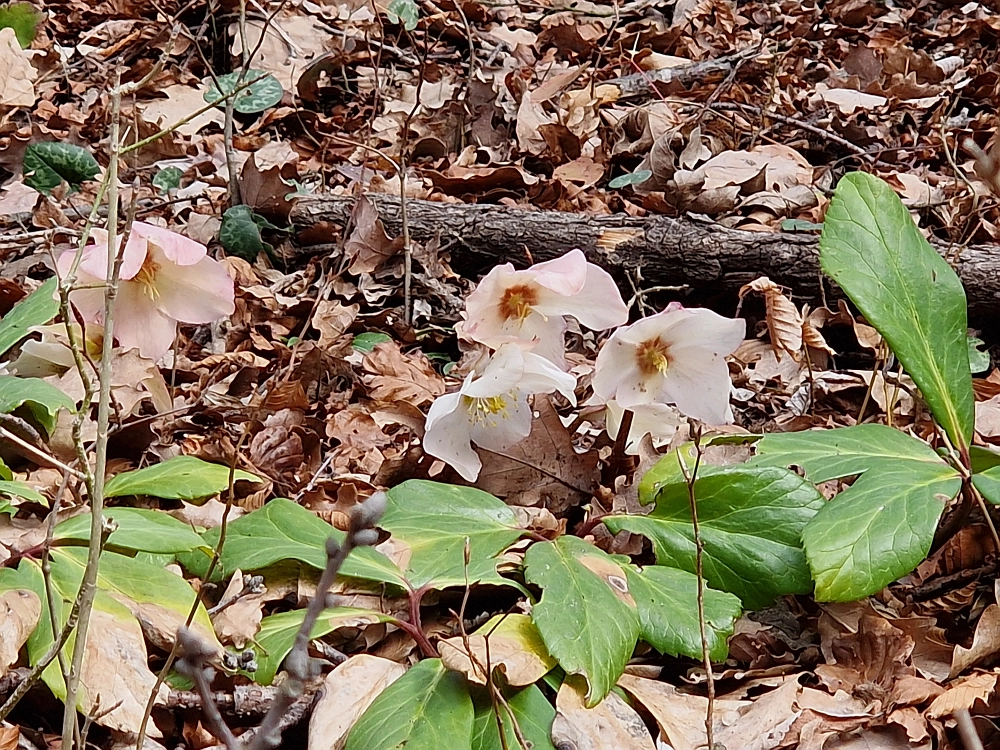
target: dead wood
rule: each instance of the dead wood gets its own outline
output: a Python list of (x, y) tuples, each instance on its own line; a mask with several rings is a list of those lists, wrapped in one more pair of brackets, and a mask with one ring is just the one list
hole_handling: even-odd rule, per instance
[[(688, 285), (699, 292), (732, 291), (760, 276), (766, 276), (791, 290), (798, 298), (816, 300), (835, 292), (834, 285), (819, 272), (817, 234), (765, 233), (735, 230), (693, 216), (678, 218), (652, 216), (639, 218), (622, 215), (600, 216), (516, 209), (498, 205), (452, 204), (410, 199), (407, 203), (410, 236), (421, 243), (436, 239), (451, 252), (452, 264), (459, 269), (481, 269), (507, 260), (520, 267), (557, 256), (573, 248), (581, 248), (590, 260), (622, 279), (628, 274), (640, 289), (664, 285)], [(953, 262), (965, 285), (972, 317), (1000, 312), (1000, 245), (970, 246), (962, 249), (935, 241), (934, 247)], [(349, 218), (354, 198), (317, 195), (300, 198), (289, 216), (305, 245), (336, 236)], [(401, 232), (400, 199), (387, 195), (370, 195), (390, 236)]]

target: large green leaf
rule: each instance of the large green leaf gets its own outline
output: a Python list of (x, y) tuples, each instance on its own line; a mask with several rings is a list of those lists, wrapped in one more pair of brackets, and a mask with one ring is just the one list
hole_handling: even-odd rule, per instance
[(65, 180), (75, 189), (84, 181), (94, 178), (100, 171), (100, 166), (87, 149), (67, 143), (58, 142), (41, 142), (32, 144), (26, 148), (23, 162), (24, 184), (43, 193), (48, 194)]
[[(207, 462), (193, 456), (178, 456), (142, 469), (120, 473), (109, 480), (105, 488), (105, 497), (145, 495), (167, 499), (178, 499), (191, 501), (208, 498), (227, 489), (229, 484), (230, 467)], [(243, 470), (235, 470), (234, 481), (261, 482), (260, 478)]]
[[(502, 705), (493, 706), (483, 690), (483, 700), (477, 701), (472, 739), (471, 750), (520, 750), (521, 746), (515, 729), (514, 721), (522, 737), (531, 744), (531, 750), (555, 750), (551, 740), (551, 730), (556, 712), (537, 685), (530, 685), (508, 698), (506, 707)], [(502, 741), (497, 722), (499, 716), (506, 742)]]
[[(260, 629), (254, 640), (257, 648), (257, 657), (258, 669), (253, 675), (255, 682), (264, 685), (270, 685), (283, 661), (292, 648), (297, 634), (305, 615), (305, 609), (298, 609), (279, 613), (263, 618), (260, 625)], [(340, 628), (361, 627), (375, 623), (393, 621), (392, 617), (375, 611), (345, 607), (325, 609), (320, 615), (312, 629), (311, 638), (320, 638)]]
[(983, 496), (988, 501), (996, 505), (1000, 505), (1000, 466), (992, 466), (979, 473), (973, 474), (972, 481), (975, 487)]
[[(220, 561), (223, 578), (237, 569), (258, 570), (283, 560), (294, 559), (321, 570), (326, 566), (326, 540), (331, 537), (342, 543), (346, 535), (304, 508), (287, 499), (273, 499), (258, 509), (230, 523)], [(341, 575), (405, 587), (405, 582), (396, 566), (383, 555), (368, 546), (353, 550), (340, 570)], [(213, 529), (204, 535), (208, 545), (213, 547), (218, 538), (218, 529)]]
[(30, 327), (47, 324), (56, 315), (59, 303), (55, 296), (57, 281), (55, 276), (45, 282), (36, 290), (16, 304), (0, 321), (0, 354), (4, 354), (15, 344), (27, 335)]
[[(513, 581), (500, 577), (496, 570), (501, 554), (523, 534), (511, 509), (495, 497), (478, 489), (420, 480), (409, 480), (388, 491), (388, 504), (380, 526), (391, 533), (393, 548), (406, 550), (404, 574), (410, 587), (415, 590), (422, 587), (443, 588), (481, 582), (503, 585), (513, 585)], [(465, 564), (466, 539), (469, 546), (469, 564)]]
[(9, 2), (0, 6), (0, 28), (13, 28), (19, 44), (23, 49), (28, 49), (36, 36), (38, 23), (42, 20), (43, 16), (30, 2)]
[[(171, 553), (191, 550), (205, 546), (204, 540), (190, 526), (162, 511), (124, 507), (106, 508), (104, 515), (116, 523), (118, 528), (109, 535), (107, 542), (109, 546), (153, 553)], [(91, 520), (90, 513), (69, 518), (54, 529), (54, 540), (89, 540)]]
[(525, 556), (525, 578), (543, 591), (540, 602), (532, 607), (532, 618), (551, 654), (566, 672), (582, 674), (588, 682), (587, 705), (592, 708), (601, 701), (616, 683), (633, 651), (640, 631), (637, 609), (622, 565), (598, 548), (577, 537), (563, 536), (552, 542), (540, 542), (531, 546)]
[(966, 448), (971, 442), (974, 420), (974, 405), (967, 338), (967, 300), (960, 280), (948, 263), (931, 247), (892, 188), (879, 178), (863, 173), (852, 173), (841, 179), (826, 213), (820, 244), (820, 259), (823, 270), (840, 286), (883, 337), (919, 387), (932, 412), (957, 447)]
[[(631, 566), (626, 568), (630, 591), (637, 604), (640, 627), (640, 637), (662, 653), (675, 656), (684, 655), (698, 659), (702, 658), (702, 648), (697, 600), (698, 584), (696, 575), (679, 569), (656, 565), (637, 569)], [(704, 596), (706, 636), (712, 661), (723, 662), (728, 654), (727, 640), (733, 634), (735, 623), (742, 611), (739, 598), (731, 594), (705, 587)]]
[(344, 750), (433, 750), (462, 750), (470, 747), (473, 728), (474, 713), (465, 678), (461, 675), (446, 669), (439, 659), (426, 659), (412, 667), (378, 696), (351, 729)]
[(955, 496), (961, 485), (960, 475), (924, 443), (897, 430), (881, 425), (861, 425), (841, 429), (767, 435), (758, 444), (758, 455), (751, 463), (760, 466), (802, 466), (811, 482), (818, 482), (860, 475), (852, 485), (826, 504), (802, 532), (803, 544), (816, 582), (816, 599), (828, 601), (852, 601), (873, 593), (915, 568), (928, 553), (938, 521), (948, 501)]
[[(806, 525), (824, 505), (824, 499), (813, 485), (784, 468), (736, 466), (702, 467), (694, 484), (703, 549), (703, 570), (706, 581), (712, 587), (736, 594), (747, 608), (756, 609), (769, 605), (778, 595), (811, 592), (812, 582), (799, 536)], [(614, 534), (623, 529), (644, 535), (651, 540), (658, 563), (695, 573), (696, 553), (687, 483), (673, 483), (663, 487), (658, 494), (654, 510), (648, 516), (614, 516), (603, 519), (605, 524)]]
[(4, 496), (13, 497), (41, 504), (47, 507), (49, 502), (43, 495), (36, 490), (21, 482), (5, 480), (0, 480), (0, 496)]
[(75, 403), (65, 393), (49, 383), (39, 378), (23, 378), (7, 375), (0, 375), (0, 413), (8, 414), (23, 406), (30, 410), (33, 417), (50, 434), (56, 424), (56, 416), (60, 408), (65, 408), (71, 411), (75, 410)]

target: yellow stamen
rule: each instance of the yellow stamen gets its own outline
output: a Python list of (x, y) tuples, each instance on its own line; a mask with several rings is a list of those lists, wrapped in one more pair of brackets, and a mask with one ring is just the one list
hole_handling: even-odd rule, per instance
[(151, 300), (155, 300), (159, 297), (159, 292), (156, 286), (156, 277), (161, 268), (159, 264), (152, 259), (151, 254), (147, 254), (146, 258), (141, 268), (132, 280), (140, 284), (143, 288), (144, 294)]
[(531, 314), (533, 307), (538, 303), (538, 295), (536, 290), (529, 285), (521, 284), (509, 288), (505, 290), (498, 305), (500, 317), (505, 321), (512, 319), (522, 322)]
[(637, 364), (642, 374), (648, 376), (657, 372), (664, 374), (669, 369), (670, 363), (669, 346), (658, 337), (644, 342), (637, 347), (636, 354)]
[(512, 398), (514, 394), (506, 394), (497, 396), (480, 398), (464, 397), (463, 402), (474, 424), (486, 424), (491, 427), (497, 427), (498, 419), (508, 419), (508, 398)]

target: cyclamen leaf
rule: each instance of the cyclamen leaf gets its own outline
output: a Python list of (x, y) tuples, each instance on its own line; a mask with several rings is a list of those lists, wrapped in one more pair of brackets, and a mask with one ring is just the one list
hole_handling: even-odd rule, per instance
[(530, 546), (525, 555), (525, 578), (542, 589), (542, 598), (532, 609), (532, 618), (551, 654), (566, 672), (583, 675), (588, 683), (587, 707), (598, 705), (614, 686), (633, 652), (640, 630), (637, 610), (624, 569), (611, 557), (595, 546), (573, 536), (563, 536), (552, 542), (540, 542)]
[[(193, 456), (178, 456), (142, 469), (120, 473), (108, 481), (105, 490), (105, 497), (141, 495), (170, 499), (194, 501), (210, 497), (228, 488), (230, 471), (229, 467), (204, 461)], [(257, 476), (241, 470), (235, 470), (234, 481), (248, 481), (258, 483), (262, 480)]]
[(29, 328), (46, 324), (57, 314), (59, 304), (55, 296), (57, 279), (54, 277), (44, 282), (40, 287), (17, 303), (0, 321), (0, 354), (4, 354), (15, 344), (29, 334)]
[(474, 710), (465, 680), (460, 674), (446, 669), (439, 659), (425, 659), (412, 667), (378, 696), (351, 729), (344, 750), (436, 750), (469, 748), (472, 740)]
[(419, 10), (414, 0), (392, 0), (387, 9), (391, 21), (401, 23), (407, 31), (412, 31), (416, 28), (419, 16)]
[(208, 88), (203, 97), (206, 103), (224, 105), (223, 98), (247, 82), (253, 82), (235, 95), (234, 110), (243, 114), (257, 114), (279, 103), (283, 95), (283, 89), (279, 81), (272, 74), (266, 74), (262, 71), (250, 69), (245, 72), (237, 71), (218, 77), (218, 88), (215, 81), (208, 81)]
[(48, 194), (65, 180), (74, 189), (78, 188), (82, 182), (94, 178), (100, 171), (100, 166), (91, 154), (85, 149), (68, 143), (58, 142), (41, 142), (32, 144), (26, 149), (23, 163), (24, 183), (42, 193)]
[(802, 532), (803, 544), (816, 585), (816, 598), (825, 601), (852, 601), (871, 594), (914, 569), (926, 557), (940, 518), (948, 501), (955, 496), (961, 485), (961, 477), (926, 444), (895, 429), (880, 425), (860, 425), (841, 429), (767, 435), (758, 444), (758, 455), (750, 464), (757, 466), (801, 466), (810, 481), (817, 482), (860, 475), (856, 481), (823, 506)]
[(238, 205), (230, 208), (224, 213), (220, 229), (219, 240), (227, 254), (236, 256), (248, 261), (254, 261), (258, 254), (266, 249), (266, 245), (261, 237), (260, 230), (254, 219), (252, 210), (247, 205)]
[(618, 176), (608, 183), (608, 187), (614, 189), (619, 189), (623, 187), (640, 184), (649, 179), (652, 175), (652, 170), (644, 169)]
[(820, 242), (820, 267), (840, 286), (887, 342), (921, 391), (931, 411), (959, 450), (970, 446), (974, 420), (974, 405), (967, 339), (967, 301), (961, 281), (948, 263), (935, 251), (919, 231), (906, 208), (890, 186), (878, 178), (861, 172), (846, 175), (838, 184), (826, 214)]
[[(736, 465), (719, 467), (701, 466), (694, 485), (704, 552), (703, 569), (707, 583), (714, 588), (736, 594), (747, 608), (757, 609), (768, 605), (779, 595), (811, 592), (812, 582), (800, 539), (803, 529), (826, 502), (813, 485), (785, 469)], [(647, 516), (613, 516), (602, 520), (614, 534), (624, 529), (644, 535), (652, 541), (658, 564), (694, 572), (696, 555), (687, 483), (680, 482), (665, 485), (657, 496), (655, 509)]]
[(176, 167), (168, 167), (161, 170), (153, 177), (152, 184), (164, 193), (168, 193), (170, 190), (179, 188), (183, 171)]

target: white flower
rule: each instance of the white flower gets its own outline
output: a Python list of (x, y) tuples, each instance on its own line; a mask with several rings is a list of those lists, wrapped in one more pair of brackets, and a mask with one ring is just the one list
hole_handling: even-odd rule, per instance
[(564, 336), (567, 315), (576, 318), (582, 325), (597, 331), (627, 323), (628, 311), (610, 274), (588, 261), (580, 250), (573, 250), (554, 260), (536, 264), (525, 270), (517, 271), (508, 263), (494, 268), (468, 297), (466, 307), (466, 319), (462, 326), (462, 336), (496, 349), (504, 343), (513, 342), (561, 366), (564, 362)]
[(672, 403), (685, 415), (710, 424), (721, 424), (733, 420), (729, 400), (732, 386), (725, 358), (739, 346), (745, 334), (745, 320), (725, 318), (707, 309), (669, 309), (616, 331), (604, 345), (597, 358), (593, 382), (594, 394), (605, 401), (615, 399), (621, 407), (633, 410), (650, 403)]
[[(158, 360), (171, 348), (175, 335), (177, 322), (200, 324), (213, 322), (234, 312), (234, 284), (225, 267), (208, 256), (204, 245), (174, 232), (142, 222), (134, 222), (124, 250), (114, 314), (114, 335), (124, 349), (138, 348), (142, 357)], [(105, 281), (108, 258), (108, 232), (95, 228), (91, 233), (95, 243), (84, 249), (77, 276), (78, 283), (92, 288), (73, 290), (71, 300), (86, 321), (103, 323), (104, 290), (96, 287)], [(60, 275), (65, 276), (72, 265), (76, 251), (68, 250), (58, 260)]]
[[(675, 407), (653, 402), (634, 410), (624, 452), (629, 455), (639, 455), (639, 447), (642, 439), (649, 434), (657, 447), (672, 438), (681, 422), (681, 415)], [(612, 440), (617, 440), (625, 410), (617, 401), (613, 399), (606, 404), (606, 430)]]
[(562, 392), (575, 406), (575, 378), (538, 355), (522, 351), (516, 344), (504, 344), (488, 361), (480, 374), (474, 373), (467, 376), (459, 391), (438, 397), (431, 406), (427, 416), (423, 444), (425, 452), (450, 464), (469, 482), (477, 478), (483, 464), (471, 443), (489, 450), (504, 451), (527, 436), (531, 429), (532, 411), (527, 396), (537, 393)]

